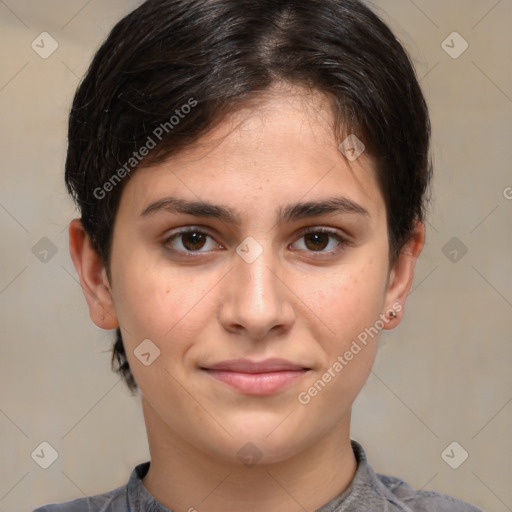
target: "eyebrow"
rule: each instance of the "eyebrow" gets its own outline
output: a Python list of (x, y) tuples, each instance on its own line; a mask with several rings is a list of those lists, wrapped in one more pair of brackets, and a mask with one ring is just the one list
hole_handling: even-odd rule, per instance
[[(191, 201), (173, 197), (166, 197), (150, 204), (141, 212), (140, 217), (146, 217), (159, 212), (179, 213), (206, 218), (213, 218), (231, 224), (241, 223), (241, 215), (228, 207), (211, 203), (206, 201)], [(278, 223), (290, 222), (298, 220), (328, 214), (339, 214), (348, 213), (357, 214), (369, 218), (371, 214), (363, 207), (347, 197), (333, 197), (320, 200), (294, 203), (278, 209)]]

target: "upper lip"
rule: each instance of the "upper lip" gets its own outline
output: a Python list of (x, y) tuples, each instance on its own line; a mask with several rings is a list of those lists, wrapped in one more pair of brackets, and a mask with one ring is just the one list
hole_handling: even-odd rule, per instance
[(307, 368), (284, 359), (274, 358), (270, 358), (262, 361), (252, 361), (247, 359), (225, 360), (203, 368), (207, 370), (228, 371), (242, 373), (256, 374), (257, 373), (265, 373), (283, 371), (296, 371), (307, 370)]

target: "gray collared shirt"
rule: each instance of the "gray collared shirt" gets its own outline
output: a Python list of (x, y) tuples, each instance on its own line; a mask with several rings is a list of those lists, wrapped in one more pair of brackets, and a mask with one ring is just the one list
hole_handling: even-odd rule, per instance
[[(317, 512), (482, 512), (481, 510), (465, 502), (449, 496), (432, 491), (416, 490), (400, 479), (375, 473), (368, 463), (364, 450), (358, 442), (352, 441), (352, 446), (357, 462), (357, 469), (351, 484), (339, 495), (321, 507)], [(104, 494), (83, 498), (60, 504), (48, 505), (38, 508), (34, 512), (173, 512), (156, 500), (144, 487), (142, 480), (149, 468), (150, 462), (146, 462), (135, 467), (127, 484)], [(201, 508), (196, 503), (196, 507), (201, 512)], [(192, 503), (190, 510), (195, 510)]]

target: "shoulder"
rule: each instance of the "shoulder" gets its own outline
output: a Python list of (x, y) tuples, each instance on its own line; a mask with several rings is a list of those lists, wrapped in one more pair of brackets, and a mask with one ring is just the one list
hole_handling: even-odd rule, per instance
[(404, 505), (403, 510), (409, 510), (412, 512), (482, 512), (480, 509), (466, 502), (445, 494), (427, 490), (416, 490), (399, 478), (379, 474), (375, 474), (380, 482), (397, 502)]
[(364, 510), (370, 512), (382, 511), (391, 512), (482, 512), (480, 509), (466, 502), (450, 496), (433, 491), (421, 490), (416, 490), (406, 482), (396, 477), (376, 473), (369, 464), (364, 450), (360, 444), (352, 440), (352, 446), (358, 465), (352, 484), (336, 505), (341, 506), (346, 502), (348, 507), (339, 509), (349, 512)]
[(126, 512), (127, 495), (126, 486), (122, 486), (103, 494), (82, 498), (58, 504), (50, 504), (37, 508), (32, 512)]

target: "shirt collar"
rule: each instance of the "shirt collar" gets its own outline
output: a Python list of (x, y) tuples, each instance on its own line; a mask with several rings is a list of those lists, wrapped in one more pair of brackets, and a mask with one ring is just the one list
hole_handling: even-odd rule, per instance
[[(396, 498), (387, 487), (385, 487), (368, 463), (364, 450), (360, 444), (352, 440), (351, 443), (357, 463), (356, 473), (348, 487), (337, 496), (321, 507), (317, 512), (354, 512), (376, 510), (383, 512), (390, 510), (390, 505), (394, 503), (393, 510), (401, 510), (405, 512), (409, 510), (396, 502)], [(142, 480), (149, 470), (150, 462), (146, 462), (137, 466), (132, 472), (127, 487), (127, 503), (129, 512), (174, 512), (155, 499), (144, 487)]]

